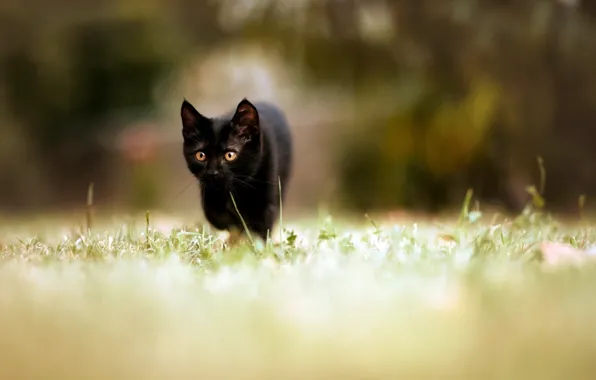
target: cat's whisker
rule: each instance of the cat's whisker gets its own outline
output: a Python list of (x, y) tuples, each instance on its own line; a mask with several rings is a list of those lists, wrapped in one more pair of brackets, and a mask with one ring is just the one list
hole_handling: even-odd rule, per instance
[(250, 188), (252, 189), (256, 189), (253, 185), (247, 182), (237, 178), (234, 178), (233, 183), (234, 181), (240, 184)]
[(272, 185), (278, 186), (278, 184), (274, 182), (265, 180), (256, 179), (249, 176), (236, 175), (235, 174), (234, 179), (247, 179), (253, 182), (258, 183)]
[(187, 184), (173, 199), (175, 200), (179, 198), (186, 190), (188, 190), (193, 183), (194, 182), (194, 178), (193, 177), (192, 181)]

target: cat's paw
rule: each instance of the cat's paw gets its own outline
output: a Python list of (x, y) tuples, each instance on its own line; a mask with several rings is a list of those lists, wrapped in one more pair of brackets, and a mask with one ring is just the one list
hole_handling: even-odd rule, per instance
[(234, 229), (230, 231), (229, 230), (227, 239), (225, 240), (224, 247), (228, 249), (239, 246), (240, 245), (249, 241), (246, 235), (240, 230)]

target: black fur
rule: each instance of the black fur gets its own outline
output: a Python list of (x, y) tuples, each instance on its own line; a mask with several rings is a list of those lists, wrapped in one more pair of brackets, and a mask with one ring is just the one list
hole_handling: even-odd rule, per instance
[[(279, 217), (280, 196), (279, 191), (279, 180), (282, 188), (281, 200), (284, 200), (293, 160), (292, 145), (292, 138), (286, 117), (280, 109), (270, 103), (258, 103), (252, 104), (244, 98), (233, 111), (223, 116), (212, 118), (203, 117), (186, 99), (182, 104), (181, 111), (184, 156), (189, 170), (199, 180), (204, 214), (211, 225), (219, 230), (244, 229), (242, 222), (236, 211), (230, 195), (232, 194), (242, 218), (250, 230), (265, 240)], [(236, 153), (235, 160), (228, 162), (223, 156), (230, 151)], [(196, 157), (202, 151), (206, 156)]]

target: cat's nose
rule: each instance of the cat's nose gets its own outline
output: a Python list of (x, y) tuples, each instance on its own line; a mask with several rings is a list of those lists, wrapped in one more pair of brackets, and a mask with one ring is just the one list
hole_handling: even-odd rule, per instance
[(220, 172), (217, 170), (213, 170), (206, 172), (206, 175), (209, 177), (214, 178), (219, 176)]

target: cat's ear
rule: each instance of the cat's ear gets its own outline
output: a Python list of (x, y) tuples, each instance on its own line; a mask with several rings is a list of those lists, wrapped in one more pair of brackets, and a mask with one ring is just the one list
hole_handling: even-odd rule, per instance
[(201, 126), (205, 125), (208, 121), (208, 119), (202, 115), (185, 99), (184, 100), (181, 107), (181, 117), (183, 130), (182, 131), (184, 138), (190, 138), (197, 135)]
[(245, 98), (238, 104), (238, 105), (232, 121), (238, 135), (244, 137), (250, 138), (259, 134), (259, 115), (256, 107)]

